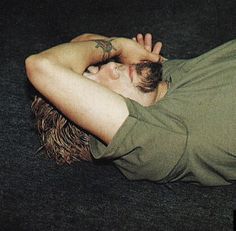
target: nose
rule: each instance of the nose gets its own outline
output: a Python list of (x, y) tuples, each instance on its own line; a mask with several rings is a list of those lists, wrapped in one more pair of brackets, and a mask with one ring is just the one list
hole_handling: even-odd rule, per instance
[(104, 78), (110, 79), (114, 80), (119, 78), (119, 74), (117, 68), (117, 64), (114, 62), (109, 62), (109, 63), (102, 65), (100, 69), (104, 75)]

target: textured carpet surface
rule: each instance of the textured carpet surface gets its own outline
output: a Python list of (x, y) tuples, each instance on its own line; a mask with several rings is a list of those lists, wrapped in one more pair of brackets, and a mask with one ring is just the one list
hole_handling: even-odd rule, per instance
[(30, 110), (30, 104), (34, 90), (27, 81), (24, 66), (24, 60), (29, 55), (40, 51), (54, 45), (68, 41), (77, 35), (86, 32), (100, 33), (109, 36), (122, 36), (131, 37), (140, 32), (152, 32), (155, 40), (160, 40), (164, 43), (163, 54), (169, 58), (191, 58), (236, 37), (236, 1), (206, 0), (191, 1), (169, 0), (152, 1), (136, 0), (100, 0), (96, 1), (88, 0), (49, 1), (43, 0), (9, 1), (1, 0), (0, 5), (0, 63), (0, 145), (0, 231), (34, 231), (99, 230), (233, 230), (233, 211), (236, 207), (236, 184), (224, 187), (200, 187), (188, 184), (177, 183), (164, 185), (144, 181), (134, 182), (126, 180), (115, 167), (110, 165), (96, 165), (85, 163), (79, 163), (72, 166), (57, 166), (52, 160), (48, 160), (43, 154), (34, 154), (39, 146), (38, 136), (34, 129), (34, 122)]

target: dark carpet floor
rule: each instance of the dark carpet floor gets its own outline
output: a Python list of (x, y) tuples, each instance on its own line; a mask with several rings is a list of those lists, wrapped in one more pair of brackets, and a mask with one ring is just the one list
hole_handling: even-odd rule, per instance
[(26, 57), (49, 47), (69, 40), (79, 34), (86, 32), (100, 33), (109, 36), (122, 36), (131, 37), (140, 32), (153, 32), (155, 40), (160, 40), (164, 43), (163, 54), (169, 58), (191, 58), (236, 37), (236, 0), (225, 1), (219, 0), (197, 0), (193, 1), (167, 0), (150, 1), (144, 0), (96, 0), (62, 0), (52, 1), (40, 0), (10, 1), (1, 0), (0, 5), (0, 104), (0, 231), (32, 231), (115, 230), (220, 230), (233, 230), (233, 211), (236, 207), (236, 184), (224, 187), (200, 187), (188, 184), (178, 183), (163, 185), (144, 181), (138, 182), (133, 182), (126, 180), (115, 167), (110, 165), (96, 165), (85, 163), (79, 163), (72, 166), (58, 166), (42, 154), (34, 154), (39, 146), (39, 140), (34, 128), (34, 122), (30, 110), (30, 105), (34, 90), (28, 82), (25, 74), (24, 61)]

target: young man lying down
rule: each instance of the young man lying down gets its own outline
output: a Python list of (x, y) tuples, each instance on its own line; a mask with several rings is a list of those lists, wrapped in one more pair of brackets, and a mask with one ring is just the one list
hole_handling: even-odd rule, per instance
[[(177, 181), (182, 181), (211, 186), (231, 184), (236, 178), (236, 104), (235, 100), (236, 92), (236, 40), (231, 41), (200, 56), (189, 60), (167, 60), (160, 56), (161, 43), (156, 43), (152, 49), (152, 37), (150, 33), (143, 36), (139, 33), (135, 39), (119, 38), (108, 38), (100, 35), (84, 34), (67, 43), (54, 47), (35, 55), (30, 56), (26, 61), (27, 77), (44, 98), (37, 97), (33, 103), (33, 107), (44, 146), (49, 154), (54, 156), (59, 163), (65, 162), (70, 163), (76, 160), (89, 160), (105, 158), (110, 159), (128, 179), (145, 179), (161, 183)], [(115, 58), (118, 62), (110, 61)]]

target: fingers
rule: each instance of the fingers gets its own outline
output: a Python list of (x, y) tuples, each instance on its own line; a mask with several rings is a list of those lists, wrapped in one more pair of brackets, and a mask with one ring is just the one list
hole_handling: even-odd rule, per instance
[(152, 50), (152, 35), (149, 33), (148, 32), (145, 36), (144, 41), (144, 47), (147, 51), (151, 52)]
[(146, 58), (145, 62), (146, 61), (157, 62), (160, 60), (160, 56), (157, 54), (148, 52)]
[(138, 36), (131, 38), (135, 41), (139, 43), (139, 45), (140, 45), (146, 49), (146, 50), (151, 52), (152, 50), (152, 35), (149, 33), (145, 34), (145, 36), (144, 36), (140, 33), (138, 34), (136, 35)]
[(123, 38), (120, 40), (123, 47), (121, 55), (119, 57), (121, 62), (127, 64), (133, 64), (148, 61), (154, 62), (158, 62), (160, 60), (160, 56), (159, 54), (161, 49), (162, 43), (159, 43), (161, 42), (155, 44), (154, 53), (152, 50), (152, 35), (149, 33), (144, 36), (140, 33), (141, 34), (137, 34), (137, 36), (132, 38), (132, 40)]
[(140, 45), (145, 48), (146, 52), (147, 50), (148, 52), (146, 55), (146, 61), (150, 61), (155, 62), (160, 61), (162, 57), (159, 55), (162, 47), (162, 43), (160, 42), (155, 43), (155, 44), (152, 48), (152, 34), (150, 33), (145, 34), (145, 36), (142, 36), (144, 35), (140, 33), (136, 35), (138, 36), (131, 38), (135, 41)]
[(136, 38), (138, 43), (142, 46), (144, 47), (144, 39), (142, 34), (137, 34)]
[(162, 47), (162, 43), (160, 42), (158, 42), (154, 45), (152, 53), (157, 54), (159, 55)]

